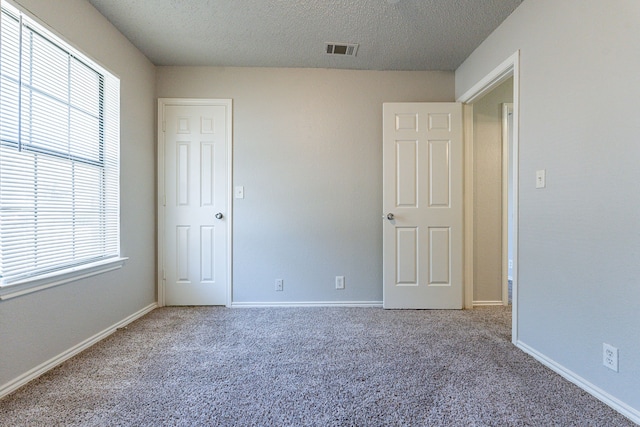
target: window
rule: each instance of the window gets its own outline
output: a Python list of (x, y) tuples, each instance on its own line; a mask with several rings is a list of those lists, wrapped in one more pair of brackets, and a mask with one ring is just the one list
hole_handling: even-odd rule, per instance
[(120, 259), (119, 246), (119, 80), (11, 5), (2, 2), (0, 29), (0, 289), (80, 270)]

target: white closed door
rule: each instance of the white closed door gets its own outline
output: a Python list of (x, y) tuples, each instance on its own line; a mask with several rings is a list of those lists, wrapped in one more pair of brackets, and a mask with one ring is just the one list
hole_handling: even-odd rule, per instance
[(164, 187), (165, 191), (164, 214), (164, 301), (166, 305), (229, 305), (228, 241), (230, 232), (229, 173), (230, 127), (231, 101), (224, 100), (218, 105), (172, 105), (167, 103), (161, 107), (164, 124)]
[(462, 309), (463, 300), (463, 180), (462, 106), (458, 103), (384, 103), (383, 109), (383, 306), (390, 309)]

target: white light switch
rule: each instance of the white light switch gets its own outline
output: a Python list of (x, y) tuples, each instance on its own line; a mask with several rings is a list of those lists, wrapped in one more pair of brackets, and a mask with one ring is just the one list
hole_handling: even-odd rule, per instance
[(236, 186), (234, 190), (234, 195), (236, 199), (244, 199), (244, 187), (242, 186)]
[(540, 170), (536, 171), (536, 188), (545, 188), (546, 186), (546, 170), (542, 169), (544, 170)]

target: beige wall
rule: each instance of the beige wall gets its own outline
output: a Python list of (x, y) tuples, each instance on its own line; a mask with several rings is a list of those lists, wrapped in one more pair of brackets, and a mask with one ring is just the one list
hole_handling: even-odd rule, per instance
[(474, 147), (473, 151), (474, 183), (473, 209), (474, 215), (474, 255), (473, 302), (478, 304), (500, 301), (502, 297), (502, 104), (513, 102), (513, 79), (511, 78), (473, 104)]
[[(638, 313), (640, 266), (640, 194), (637, 189), (640, 181), (640, 122), (636, 111), (640, 95), (640, 2), (636, 0), (525, 0), (514, 12), (456, 71), (456, 92), (459, 97), (516, 51), (520, 50), (519, 172), (518, 329), (519, 345), (533, 352), (589, 390), (613, 402), (640, 422), (640, 339), (640, 317)], [(620, 371), (616, 373), (602, 366), (602, 343), (608, 343), (620, 349)], [(535, 174), (538, 169), (546, 169), (546, 189), (535, 189)]]
[[(453, 101), (453, 72), (392, 72), (304, 69), (177, 67), (158, 67), (157, 97), (232, 98), (234, 103), (234, 184), (245, 186), (245, 200), (234, 200), (233, 261), (233, 302), (360, 302), (382, 302), (382, 103), (386, 101)], [(346, 290), (335, 289), (335, 275), (346, 275)], [(274, 280), (284, 279), (284, 292), (274, 292)]]
[(26, 8), (43, 23), (119, 77), (121, 82), (121, 241), (122, 255), (130, 258), (123, 269), (0, 302), (0, 390), (21, 375), (131, 315), (156, 301), (155, 292), (155, 165), (154, 110), (155, 67), (85, 0), (48, 1), (36, 0), (18, 0), (19, 4)]

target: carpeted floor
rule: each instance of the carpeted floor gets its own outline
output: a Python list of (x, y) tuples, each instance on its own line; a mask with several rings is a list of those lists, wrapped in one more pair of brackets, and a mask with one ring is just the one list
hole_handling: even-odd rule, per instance
[(510, 342), (510, 308), (490, 307), (467, 311), (390, 311), (361, 308), (275, 308), (237, 309), (199, 308), (160, 308), (0, 401), (0, 426), (319, 426), (631, 426), (635, 424), (515, 348)]

